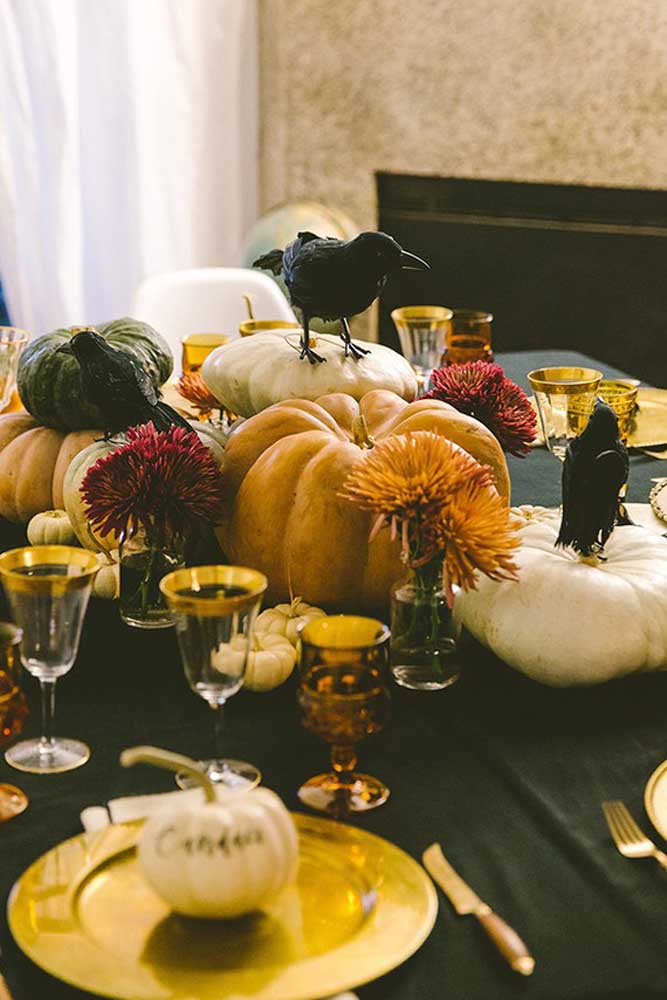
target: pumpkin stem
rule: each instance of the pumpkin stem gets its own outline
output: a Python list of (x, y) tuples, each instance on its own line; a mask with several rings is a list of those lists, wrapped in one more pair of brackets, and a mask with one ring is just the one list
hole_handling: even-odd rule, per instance
[(363, 449), (371, 449), (375, 444), (375, 439), (370, 435), (366, 418), (361, 414), (352, 421), (352, 431), (355, 445)]
[(209, 804), (216, 801), (215, 789), (207, 774), (201, 770), (192, 758), (156, 747), (144, 745), (125, 749), (120, 754), (120, 762), (122, 766), (127, 767), (140, 763), (145, 763), (175, 772), (185, 772), (203, 788), (206, 800)]
[(595, 554), (591, 554), (587, 556), (580, 555), (579, 561), (583, 563), (594, 567), (599, 565), (601, 560), (599, 556)]

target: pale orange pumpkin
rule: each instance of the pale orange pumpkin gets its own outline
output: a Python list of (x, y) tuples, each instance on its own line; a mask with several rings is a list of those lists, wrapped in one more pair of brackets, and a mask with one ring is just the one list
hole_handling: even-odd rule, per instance
[(397, 545), (384, 530), (369, 544), (371, 517), (337, 496), (350, 469), (377, 440), (409, 431), (430, 430), (439, 433), (491, 468), (499, 494), (509, 501), (509, 478), (504, 454), (495, 436), (480, 422), (437, 400), (421, 400), (409, 404), (392, 392), (378, 390), (365, 394), (358, 403), (349, 395), (337, 393), (320, 397), (316, 402), (294, 399), (277, 403), (245, 421), (231, 436), (226, 449), (223, 468), (228, 496), (225, 518), (217, 530), (223, 550), (232, 562), (257, 568), (268, 576), (267, 605), (287, 600), (291, 592), (327, 609), (386, 613), (389, 588), (404, 573)]
[(103, 432), (96, 430), (82, 430), (66, 433), (41, 426), (26, 412), (4, 414), (0, 416), (0, 516), (14, 522), (28, 522), (34, 515), (43, 511), (63, 508), (63, 483), (66, 472), (72, 458), (93, 441), (101, 437)]

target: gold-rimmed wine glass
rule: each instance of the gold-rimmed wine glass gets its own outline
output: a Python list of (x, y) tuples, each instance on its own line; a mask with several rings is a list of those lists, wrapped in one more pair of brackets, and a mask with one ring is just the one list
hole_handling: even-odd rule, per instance
[(590, 368), (572, 366), (570, 367), (549, 367), (533, 370), (527, 374), (534, 394), (540, 426), (545, 444), (551, 453), (562, 462), (565, 458), (568, 443), (581, 432), (580, 408), (590, 406), (589, 414), (592, 409), (602, 377), (601, 371)]
[(29, 339), (29, 335), (27, 331), (15, 327), (5, 326), (0, 326), (0, 412), (4, 410), (9, 404), (16, 381), (16, 377), (19, 358)]
[(5, 751), (5, 761), (16, 769), (33, 773), (59, 773), (81, 766), (90, 758), (90, 748), (81, 741), (53, 736), (56, 680), (69, 671), (76, 659), (83, 622), (95, 574), (100, 567), (95, 554), (89, 551), (68, 546), (45, 545), (14, 549), (0, 555), (0, 576), (14, 620), (22, 630), (20, 653), (22, 665), (40, 681), (42, 713), (42, 735), (37, 739), (20, 741)]
[(389, 788), (378, 778), (357, 772), (356, 744), (368, 736), (384, 729), (388, 721), (390, 699), (388, 673), (390, 630), (376, 619), (347, 615), (336, 615), (309, 621), (301, 632), (298, 698), (302, 724), (330, 745), (332, 771), (308, 779), (298, 791), (299, 798), (309, 807), (341, 817), (350, 812), (366, 811), (380, 806), (389, 797)]
[(443, 306), (423, 305), (425, 306), (406, 306), (397, 308), (392, 311), (391, 316), (398, 334), (402, 353), (415, 371), (421, 390), (424, 386), (429, 373), (433, 369), (439, 367), (441, 357), (445, 348), (446, 339), (451, 328), (452, 310)]
[[(185, 675), (192, 690), (206, 701), (214, 711), (215, 725), (215, 757), (199, 762), (211, 781), (235, 789), (246, 789), (256, 786), (261, 781), (261, 774), (255, 766), (247, 762), (225, 758), (222, 751), (222, 724), (223, 708), (228, 699), (241, 689), (245, 675), (253, 625), (268, 583), (264, 575), (250, 568), (222, 565), (181, 568), (164, 577), (159, 585), (174, 616), (177, 636)], [(193, 787), (192, 777), (177, 774), (177, 782), (181, 788)]]

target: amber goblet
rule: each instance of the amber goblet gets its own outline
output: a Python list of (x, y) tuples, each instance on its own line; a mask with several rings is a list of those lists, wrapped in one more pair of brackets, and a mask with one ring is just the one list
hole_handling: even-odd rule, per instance
[(580, 415), (583, 408), (590, 415), (603, 374), (595, 369), (574, 366), (536, 369), (527, 374), (535, 397), (539, 422), (545, 444), (555, 457), (564, 462), (568, 443), (583, 430)]
[(377, 620), (358, 616), (338, 615), (318, 619), (308, 623), (301, 632), (298, 700), (303, 725), (330, 745), (332, 771), (308, 779), (299, 790), (299, 799), (310, 807), (339, 817), (379, 807), (389, 797), (389, 789), (380, 779), (356, 772), (357, 758), (355, 747), (361, 740), (385, 727), (389, 717), (389, 629)]

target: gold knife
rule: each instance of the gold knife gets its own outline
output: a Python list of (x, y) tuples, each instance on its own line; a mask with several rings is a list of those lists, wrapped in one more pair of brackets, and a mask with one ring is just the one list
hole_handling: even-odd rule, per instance
[(477, 895), (463, 880), (445, 858), (439, 843), (434, 843), (423, 852), (422, 859), (424, 865), (431, 877), (447, 896), (459, 915), (474, 914), (490, 939), (506, 960), (513, 970), (525, 976), (531, 975), (535, 966), (535, 961), (524, 942), (514, 930), (484, 902)]

